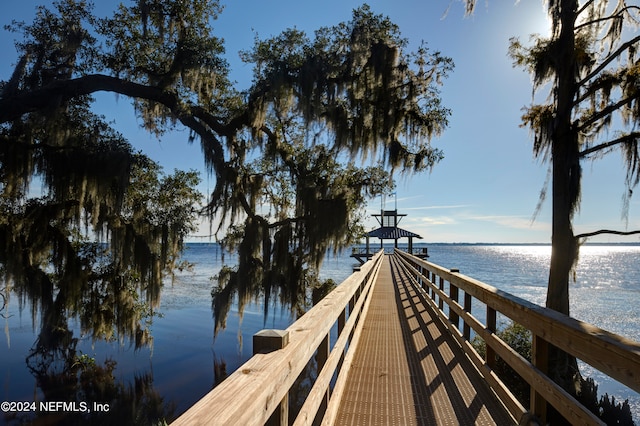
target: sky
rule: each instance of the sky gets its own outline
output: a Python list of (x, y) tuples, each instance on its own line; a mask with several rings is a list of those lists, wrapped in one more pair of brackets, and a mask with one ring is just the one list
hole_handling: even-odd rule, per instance
[[(500, 1), (479, 0), (474, 15), (465, 18), (463, 2), (451, 0), (369, 0), (373, 12), (388, 16), (400, 29), (401, 35), (409, 41), (409, 50), (415, 50), (423, 40), (429, 48), (453, 59), (456, 67), (441, 87), (442, 103), (452, 111), (448, 128), (431, 143), (444, 151), (445, 158), (429, 173), (397, 177), (396, 197), (372, 199), (366, 208), (368, 213), (379, 212), (383, 201), (386, 209), (398, 208), (399, 212), (407, 214), (399, 226), (421, 235), (424, 242), (550, 243), (551, 239), (551, 201), (549, 196), (536, 215), (541, 191), (545, 187), (549, 165), (533, 158), (531, 136), (528, 129), (520, 127), (522, 111), (532, 100), (532, 80), (523, 69), (515, 68), (507, 54), (510, 37), (517, 37), (525, 44), (533, 33), (547, 35), (550, 28), (542, 0)], [(231, 77), (242, 90), (251, 83), (251, 67), (239, 61), (238, 51), (251, 48), (256, 34), (261, 38), (273, 36), (288, 28), (295, 27), (310, 34), (316, 29), (350, 20), (352, 11), (362, 2), (346, 0), (302, 1), (298, 0), (226, 0), (223, 13), (213, 22), (214, 34), (225, 39), (226, 56), (231, 68)], [(622, 218), (622, 197), (625, 189), (622, 157), (617, 151), (583, 166), (582, 202), (574, 221), (575, 234), (603, 229), (630, 230), (640, 229), (640, 198), (631, 198), (627, 224)], [(203, 170), (203, 159), (198, 145), (187, 145), (188, 131), (179, 131), (166, 135), (159, 141), (141, 129), (128, 99), (110, 94), (97, 95), (99, 109), (132, 144), (158, 162), (169, 172), (176, 168)], [(37, 5), (53, 3), (45, 0), (23, 0), (4, 3), (0, 23), (3, 27), (14, 19), (31, 22)], [(0, 30), (0, 51), (4, 60), (0, 66), (0, 80), (8, 80), (18, 57), (13, 46), (15, 34)], [(596, 242), (640, 242), (640, 236), (601, 236), (589, 240)], [(106, 16), (118, 2), (96, 1), (96, 15)], [(211, 191), (214, 182), (203, 173), (202, 192)], [(377, 224), (372, 217), (365, 222), (368, 230)], [(197, 235), (208, 234), (208, 227), (204, 225)], [(191, 240), (203, 241), (195, 235)]]

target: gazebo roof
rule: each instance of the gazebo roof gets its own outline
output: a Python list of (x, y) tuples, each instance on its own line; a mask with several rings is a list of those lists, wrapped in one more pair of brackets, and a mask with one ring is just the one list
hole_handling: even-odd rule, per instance
[(381, 227), (366, 233), (367, 237), (376, 237), (383, 240), (388, 239), (413, 238), (423, 238), (419, 235), (397, 227)]

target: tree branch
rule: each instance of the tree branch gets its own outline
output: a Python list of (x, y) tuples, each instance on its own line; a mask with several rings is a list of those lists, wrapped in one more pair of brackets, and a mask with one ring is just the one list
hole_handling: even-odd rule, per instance
[(616, 145), (626, 143), (636, 139), (640, 138), (640, 132), (634, 132), (614, 140), (608, 142), (602, 143), (592, 147), (585, 149), (579, 153), (580, 158), (584, 158), (593, 153), (602, 150), (609, 148)]
[(595, 0), (590, 0), (586, 2), (585, 3), (576, 13), (576, 16), (578, 16), (584, 12), (588, 7), (590, 4), (594, 3)]
[(300, 222), (305, 221), (310, 219), (310, 216), (306, 215), (307, 216), (302, 216), (298, 217), (288, 218), (268, 224), (268, 228), (271, 229), (277, 228), (282, 226)]
[(224, 153), (224, 148), (217, 136), (231, 137), (247, 123), (248, 117), (246, 111), (232, 118), (225, 124), (203, 107), (183, 102), (176, 93), (153, 86), (149, 86), (101, 74), (94, 74), (68, 80), (58, 80), (38, 89), (19, 92), (0, 97), (0, 123), (6, 123), (17, 119), (26, 114), (61, 105), (74, 98), (98, 92), (111, 92), (137, 99), (143, 99), (161, 104), (169, 110), (175, 118), (201, 138), (205, 152), (206, 161), (211, 165), (216, 177), (215, 187), (212, 193), (212, 199), (216, 199), (224, 193), (226, 163)]
[[(584, 78), (579, 82), (577, 83), (578, 87), (582, 86), (588, 81), (597, 75), (613, 61), (618, 58), (618, 56), (638, 42), (640, 42), (640, 36), (636, 36), (636, 37), (625, 43), (620, 46), (615, 52), (610, 55), (596, 68)], [(577, 102), (573, 105), (575, 105), (579, 102)]]
[(595, 113), (585, 121), (581, 123), (579, 121), (574, 124), (580, 124), (574, 128), (577, 133), (582, 131), (599, 120), (609, 115), (619, 109), (625, 105), (630, 103), (633, 101), (638, 99), (638, 96), (634, 96), (622, 99), (616, 103), (612, 104), (601, 110)]
[[(633, 6), (628, 6), (622, 9), (616, 14), (586, 22), (576, 26), (574, 29), (576, 31), (596, 23), (602, 22), (613, 19), (620, 19), (620, 15), (627, 11), (631, 9), (640, 9), (640, 7), (632, 5)], [(577, 13), (579, 14), (585, 9), (587, 5), (586, 5)]]
[(598, 235), (605, 234), (609, 234), (625, 236), (637, 234), (640, 234), (640, 230), (630, 231), (626, 232), (624, 231), (606, 230), (601, 230), (595, 231), (593, 232), (580, 234), (575, 236), (576, 239), (581, 238), (586, 238)]
[(18, 92), (12, 95), (0, 98), (0, 123), (11, 121), (20, 117), (25, 114), (38, 111), (48, 107), (54, 106), (77, 97), (103, 91), (116, 93), (135, 98), (145, 99), (157, 102), (167, 107), (175, 114), (182, 110), (187, 109), (189, 113), (202, 119), (214, 132), (225, 135), (229, 133), (229, 129), (205, 110), (196, 106), (182, 105), (180, 99), (176, 94), (154, 86), (149, 86), (101, 74), (93, 74), (69, 80), (57, 80), (38, 89)]
[(177, 94), (157, 87), (140, 84), (101, 74), (93, 74), (69, 80), (58, 80), (36, 90), (18, 92), (8, 96), (0, 98), (0, 124), (17, 119), (23, 115), (59, 105), (74, 98), (98, 92), (113, 92), (133, 98), (143, 99), (159, 103), (169, 109), (174, 116), (185, 125), (211, 144), (216, 158), (214, 162), (221, 165), (224, 160), (222, 146), (213, 133), (224, 136), (230, 136), (245, 123), (236, 120), (230, 125), (223, 124), (219, 119), (200, 106), (185, 104), (181, 101)]

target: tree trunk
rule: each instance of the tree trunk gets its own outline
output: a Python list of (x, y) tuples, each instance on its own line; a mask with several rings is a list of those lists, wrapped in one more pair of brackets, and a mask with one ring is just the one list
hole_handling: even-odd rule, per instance
[(546, 306), (565, 314), (569, 315), (569, 303), (568, 288), (569, 276), (577, 255), (577, 246), (571, 223), (574, 211), (578, 202), (580, 189), (580, 171), (578, 138), (571, 122), (574, 101), (577, 89), (577, 83), (574, 23), (577, 4), (576, 0), (561, 0), (560, 20), (561, 30), (556, 42), (557, 46), (555, 54), (557, 82), (556, 89), (556, 106), (554, 128), (552, 136), (552, 251)]
[[(556, 112), (552, 144), (552, 248), (546, 306), (569, 316), (569, 284), (570, 276), (578, 255), (578, 247), (571, 223), (573, 215), (579, 200), (580, 186), (579, 144), (578, 137), (572, 125), (572, 111), (577, 89), (577, 72), (574, 29), (577, 5), (576, 0), (560, 0), (560, 33), (557, 39), (557, 49), (555, 53), (557, 82), (556, 91)], [(556, 348), (550, 348), (548, 371), (550, 377), (572, 395), (576, 395), (580, 382), (580, 376), (575, 358)]]

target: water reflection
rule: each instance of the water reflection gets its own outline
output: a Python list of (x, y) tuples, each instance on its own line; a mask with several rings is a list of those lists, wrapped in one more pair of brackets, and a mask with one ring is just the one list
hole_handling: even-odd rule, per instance
[[(137, 404), (162, 396), (164, 414), (169, 422), (208, 392), (227, 373), (231, 373), (251, 356), (251, 336), (262, 328), (286, 328), (293, 320), (288, 309), (282, 310), (273, 304), (268, 322), (264, 322), (264, 306), (255, 304), (246, 308), (242, 319), (236, 309), (232, 309), (228, 322), (229, 328), (219, 333), (214, 341), (210, 292), (212, 284), (210, 278), (216, 274), (222, 263), (217, 246), (212, 244), (195, 244), (186, 246), (185, 259), (198, 265), (193, 272), (185, 271), (163, 285), (161, 305), (153, 309), (153, 315), (140, 323), (143, 328), (149, 320), (149, 331), (153, 337), (152, 344), (137, 349), (128, 339), (120, 339), (116, 331), (111, 339), (93, 339), (93, 334), (70, 316), (61, 317), (61, 323), (76, 341), (66, 349), (68, 361), (61, 353), (50, 363), (49, 372), (54, 375), (66, 370), (76, 372), (76, 395), (82, 395), (82, 387), (91, 389), (87, 383), (80, 384), (81, 367), (69, 362), (77, 357), (79, 361), (95, 360), (95, 366), (85, 366), (84, 381), (93, 376), (97, 388), (102, 380), (121, 398), (123, 405), (138, 398)], [(615, 251), (607, 257), (605, 247), (583, 247), (576, 283), (572, 285), (572, 312), (583, 320), (640, 341), (640, 261), (640, 247), (613, 247)], [(540, 300), (543, 305), (546, 289), (549, 246), (493, 246), (429, 245), (431, 260), (445, 267), (459, 267), (462, 272), (531, 301)], [(40, 336), (39, 325), (42, 321), (38, 310), (33, 323), (29, 304), (20, 305), (16, 293), (12, 293), (8, 308), (2, 311), (5, 333), (9, 333), (10, 340), (5, 338), (0, 353), (2, 359), (4, 400), (48, 398), (31, 368), (37, 369), (42, 360), (34, 355), (28, 367), (25, 361)], [(338, 283), (351, 273), (353, 260), (347, 254), (337, 258), (330, 257), (325, 261), (322, 279), (332, 278)], [(636, 417), (640, 412), (637, 394), (630, 395), (626, 388), (607, 384), (607, 378), (595, 375), (601, 390), (622, 400), (629, 397)], [(146, 394), (145, 398), (125, 391), (137, 388)], [(615, 287), (613, 291), (605, 290), (607, 281)], [(133, 415), (134, 408), (126, 408), (128, 415)], [(607, 262), (613, 266), (602, 273)], [(132, 424), (131, 420), (122, 420), (122, 424)], [(233, 257), (227, 257), (226, 262), (233, 263)], [(138, 300), (143, 302), (147, 298), (143, 295)], [(606, 298), (615, 296), (615, 303)], [(151, 410), (158, 406), (148, 403)], [(112, 383), (109, 374), (116, 378)], [(594, 376), (586, 371), (585, 376)]]
[[(28, 370), (34, 378), (39, 391), (33, 399), (22, 401), (33, 405), (27, 410), (8, 412), (4, 414), (4, 421), (8, 424), (78, 424), (89, 423), (93, 425), (136, 424), (156, 424), (172, 417), (175, 411), (175, 406), (168, 402), (154, 389), (153, 376), (147, 373), (135, 375), (132, 383), (121, 382), (115, 375), (117, 362), (109, 358), (102, 363), (78, 349), (80, 340), (67, 325), (67, 321), (62, 320), (63, 316), (58, 316), (55, 321), (42, 327), (34, 344), (26, 357), (26, 363)], [(43, 318), (52, 317), (45, 314)]]
[[(34, 376), (47, 404), (43, 406), (36, 402), (39, 408), (33, 412), (14, 413), (7, 416), (5, 420), (10, 424), (23, 424), (29, 422), (33, 424), (80, 424), (89, 423), (93, 425), (134, 424), (156, 424), (174, 416), (175, 407), (165, 402), (163, 397), (154, 389), (152, 374), (143, 374), (135, 377), (133, 383), (124, 383), (117, 381), (114, 373), (116, 362), (108, 359), (104, 364), (97, 364), (93, 358), (77, 352), (72, 348), (61, 348), (55, 352), (32, 352), (27, 359), (29, 369)], [(49, 407), (50, 411), (41, 408)]]
[[(89, 340), (92, 345), (110, 341), (121, 346), (129, 345), (136, 351), (153, 346), (150, 328), (159, 305), (161, 282), (156, 280), (142, 280), (130, 269), (122, 271), (106, 259), (104, 246), (100, 244), (87, 244), (77, 248), (74, 258), (80, 262), (66, 268), (42, 267), (35, 270), (13, 268), (3, 274), (5, 278), (0, 305), (0, 313), (5, 319), (6, 348), (11, 349), (10, 320), (18, 320), (7, 312), (12, 297), (18, 300), (20, 322), (24, 308), (28, 306), (32, 329), (38, 333), (25, 358), (27, 370), (34, 378), (36, 387), (31, 396), (18, 401), (34, 404), (27, 411), (18, 407), (4, 413), (4, 421), (10, 424), (22, 424), (32, 422), (36, 424), (79, 424), (90, 420), (91, 424), (150, 424), (162, 421), (173, 415), (175, 408), (164, 400), (153, 386), (153, 375), (148, 373), (136, 374), (130, 384), (115, 378), (117, 363), (109, 357), (102, 364), (80, 350)], [(18, 402), (15, 394), (11, 393), (9, 400)], [(102, 411), (93, 410), (96, 402)]]

